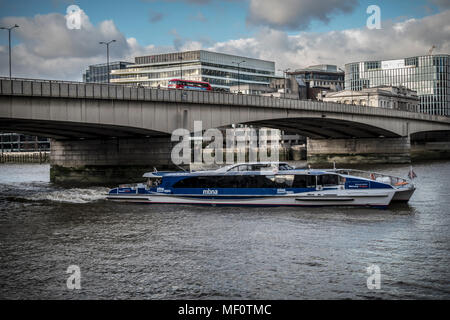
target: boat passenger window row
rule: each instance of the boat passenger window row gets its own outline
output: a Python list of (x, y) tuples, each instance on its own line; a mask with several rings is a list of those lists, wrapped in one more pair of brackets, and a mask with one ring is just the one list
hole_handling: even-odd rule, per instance
[(156, 187), (160, 185), (161, 183), (161, 178), (149, 178), (147, 181), (147, 187), (151, 188), (152, 187)]
[[(175, 188), (314, 188), (316, 187), (316, 175), (248, 175), (246, 176), (200, 176), (187, 178), (179, 181), (172, 186)], [(328, 186), (339, 184), (339, 176), (335, 175), (322, 175), (317, 177), (319, 181), (319, 185)]]
[(252, 165), (248, 164), (244, 164), (242, 165), (236, 166), (230, 169), (229, 171), (235, 172), (238, 171), (256, 171), (265, 170), (267, 171), (272, 169), (271, 165), (263, 164), (258, 164)]
[(291, 166), (287, 164), (283, 164), (285, 163), (279, 165), (279, 170), (292, 170), (295, 169)]
[(294, 183), (293, 184), (293, 188), (315, 188), (316, 186), (316, 176), (314, 175), (295, 175)]
[(285, 188), (286, 186), (282, 185), (278, 186), (274, 181), (262, 175), (254, 176), (248, 175), (250, 176), (219, 176), (197, 177), (193, 177), (184, 179), (174, 184), (173, 188)]
[(325, 187), (330, 186), (334, 186), (339, 184), (339, 176), (337, 175), (330, 174), (327, 174), (323, 175), (318, 175), (317, 178), (317, 185), (321, 185)]

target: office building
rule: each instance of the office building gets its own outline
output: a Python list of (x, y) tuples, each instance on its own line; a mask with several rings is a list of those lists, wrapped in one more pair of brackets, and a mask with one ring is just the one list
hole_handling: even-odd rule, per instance
[(205, 81), (210, 83), (213, 89), (229, 91), (230, 87), (240, 84), (253, 84), (268, 85), (275, 76), (275, 62), (221, 53), (210, 52), (203, 50), (161, 54), (138, 57), (135, 58), (135, 64), (125, 69), (116, 70), (112, 70), (111, 73), (114, 77), (111, 81), (112, 83), (129, 84), (157, 87), (157, 86), (168, 87), (168, 81), (172, 79), (178, 79), (200, 81)]
[[(105, 63), (101, 63), (103, 64), (90, 65), (83, 75), (83, 82), (98, 83), (108, 83), (108, 65)], [(133, 64), (132, 62), (117, 61), (109, 63), (110, 77), (110, 83), (112, 78), (113, 79), (118, 76), (111, 74), (111, 70), (124, 69)]]
[(443, 115), (450, 116), (449, 102), (450, 98), (449, 94), (450, 88), (449, 77), (450, 79), (450, 60), (448, 54), (437, 54), (431, 55), (418, 56), (393, 60), (367, 61), (350, 63), (345, 65), (345, 89), (357, 91), (380, 86), (403, 86), (409, 89), (416, 91), (420, 101), (418, 111), (435, 115)]

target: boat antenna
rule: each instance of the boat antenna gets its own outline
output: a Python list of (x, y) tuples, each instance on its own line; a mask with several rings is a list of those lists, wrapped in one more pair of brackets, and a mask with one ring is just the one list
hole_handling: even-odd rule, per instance
[(333, 161), (333, 169), (336, 170), (336, 163), (337, 162)]

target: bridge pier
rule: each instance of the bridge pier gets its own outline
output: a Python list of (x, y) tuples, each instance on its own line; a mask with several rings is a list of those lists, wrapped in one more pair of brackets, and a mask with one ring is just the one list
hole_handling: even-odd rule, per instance
[(411, 157), (414, 161), (429, 160), (433, 160), (450, 159), (450, 131), (442, 132), (425, 132), (413, 134), (411, 137)]
[(68, 140), (52, 140), (50, 156), (50, 178), (51, 182), (63, 184), (83, 184), (112, 185), (121, 183), (142, 182), (142, 174), (152, 170), (155, 166), (158, 170), (173, 169), (171, 158), (172, 143), (169, 137), (133, 138)]
[(333, 162), (344, 164), (357, 164), (366, 163), (370, 164), (383, 163), (411, 163), (410, 148), (410, 141), (409, 137), (402, 137), (400, 138), (364, 138), (342, 139), (307, 139), (307, 159), (308, 163), (321, 164), (329, 164)]

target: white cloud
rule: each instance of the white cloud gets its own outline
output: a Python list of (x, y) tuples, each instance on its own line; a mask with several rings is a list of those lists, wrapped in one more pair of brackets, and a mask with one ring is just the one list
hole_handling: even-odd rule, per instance
[(358, 0), (276, 0), (250, 0), (249, 9), (247, 20), (250, 24), (267, 26), (278, 29), (303, 30), (307, 28), (312, 20), (320, 20), (326, 23), (330, 20), (330, 15), (338, 13), (349, 13), (358, 5)]
[[(38, 15), (32, 18), (9, 17), (2, 19), (0, 23), (7, 25), (17, 23), (21, 27), (13, 30), (13, 38), (19, 40), (19, 44), (13, 47), (13, 76), (71, 80), (81, 80), (82, 73), (88, 65), (106, 61), (104, 46), (99, 45), (98, 41), (118, 40), (110, 48), (110, 60), (120, 60), (133, 61), (135, 56), (181, 50), (194, 50), (203, 48), (208, 50), (276, 61), (276, 69), (289, 68), (293, 69), (321, 63), (335, 64), (342, 67), (346, 63), (363, 60), (376, 59), (387, 59), (426, 54), (432, 45), (436, 46), (435, 53), (450, 53), (450, 10), (419, 19), (410, 19), (402, 22), (382, 21), (382, 30), (370, 30), (365, 27), (340, 31), (333, 31), (321, 33), (303, 32), (290, 36), (286, 32), (267, 27), (260, 28), (258, 33), (253, 37), (229, 40), (224, 42), (212, 43), (209, 39), (199, 40), (185, 39), (179, 36), (176, 30), (172, 30), (171, 34), (175, 38), (173, 46), (141, 46), (135, 38), (126, 38), (110, 19), (95, 26), (91, 24), (88, 17), (83, 15), (82, 30), (70, 30), (66, 28), (64, 16), (59, 14)], [(0, 74), (8, 75), (8, 48), (0, 45)]]
[[(22, 77), (48, 78), (70, 80), (81, 80), (82, 74), (88, 65), (105, 62), (106, 58), (106, 50), (104, 45), (99, 45), (100, 41), (116, 40), (116, 42), (110, 45), (110, 59), (133, 61), (135, 56), (160, 50), (153, 46), (143, 47), (138, 44), (136, 40), (132, 38), (128, 39), (118, 30), (113, 21), (107, 20), (94, 27), (87, 15), (81, 10), (81, 29), (67, 29), (65, 15), (54, 13), (35, 16), (31, 18), (23, 17), (7, 17), (0, 20), (1, 25), (9, 25), (18, 24), (20, 27), (13, 30), (12, 37), (21, 43), (12, 47), (12, 62), (13, 76)], [(0, 49), (0, 72), (3, 76), (8, 74), (8, 64), (7, 47), (3, 46)]]
[(208, 49), (212, 50), (276, 61), (276, 69), (287, 68), (300, 68), (315, 64), (335, 64), (341, 67), (346, 63), (364, 60), (377, 59), (392, 59), (410, 56), (426, 54), (432, 45), (436, 46), (435, 53), (439, 52), (448, 54), (450, 50), (450, 10), (438, 14), (418, 19), (413, 19), (396, 23), (388, 21), (383, 21), (381, 30), (370, 30), (365, 27), (340, 31), (332, 31), (323, 33), (303, 32), (296, 35), (288, 35), (284, 32), (266, 28), (253, 38), (240, 39), (217, 43)]

